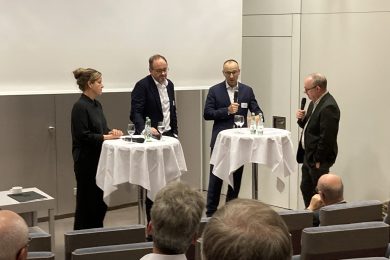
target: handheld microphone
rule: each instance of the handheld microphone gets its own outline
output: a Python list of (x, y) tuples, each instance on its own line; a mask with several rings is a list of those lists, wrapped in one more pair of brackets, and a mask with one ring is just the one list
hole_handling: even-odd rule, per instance
[(304, 110), (306, 102), (306, 98), (302, 98), (301, 103), (300, 109), (303, 110)]
[(233, 99), (234, 103), (237, 103), (238, 101), (238, 90), (237, 88), (234, 92), (234, 98)]

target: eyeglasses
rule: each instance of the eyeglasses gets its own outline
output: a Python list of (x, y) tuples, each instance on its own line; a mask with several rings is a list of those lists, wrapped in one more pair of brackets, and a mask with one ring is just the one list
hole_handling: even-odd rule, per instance
[(239, 73), (238, 69), (237, 71), (223, 71), (224, 75), (229, 76), (233, 74), (233, 76), (237, 75)]
[(152, 69), (157, 73), (162, 74), (163, 73), (167, 73), (169, 70), (169, 68), (166, 68), (162, 69)]
[(318, 86), (313, 86), (313, 87), (306, 89), (305, 88), (303, 92), (307, 94), (309, 90), (310, 92), (310, 90), (315, 88)]

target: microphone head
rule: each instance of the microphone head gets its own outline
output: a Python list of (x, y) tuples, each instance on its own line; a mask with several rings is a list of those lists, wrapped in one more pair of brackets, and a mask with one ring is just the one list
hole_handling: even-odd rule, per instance
[(305, 107), (306, 101), (306, 100), (305, 96), (303, 99), (302, 97), (301, 103), (301, 107), (300, 107), (302, 111)]
[(233, 97), (234, 103), (237, 103), (238, 99), (238, 90), (237, 88), (234, 92), (234, 99)]

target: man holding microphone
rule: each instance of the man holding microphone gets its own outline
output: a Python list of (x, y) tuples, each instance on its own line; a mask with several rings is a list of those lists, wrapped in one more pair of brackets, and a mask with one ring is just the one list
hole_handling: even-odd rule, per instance
[(340, 111), (336, 101), (333, 97), (327, 90), (327, 80), (324, 75), (318, 73), (314, 73), (307, 76), (304, 80), (304, 92), (311, 101), (309, 105), (307, 113), (304, 109), (304, 102), (302, 102), (301, 109), (297, 111), (296, 116), (298, 125), (303, 129), (301, 138), (299, 143), (297, 155), (297, 162), (302, 164), (302, 180), (300, 186), (306, 208), (309, 206), (312, 196), (316, 193), (315, 190), (319, 178), (324, 174), (328, 173), (330, 168), (335, 162), (338, 152), (337, 139), (340, 117)]
[[(223, 63), (223, 74), (226, 80), (214, 86), (209, 89), (205, 104), (204, 113), (204, 119), (214, 121), (210, 146), (212, 153), (217, 136), (220, 131), (232, 128), (234, 124), (234, 115), (240, 115), (244, 116), (244, 126), (246, 126), (246, 117), (249, 110), (257, 115), (262, 112), (255, 98), (252, 88), (237, 81), (240, 74), (239, 63), (231, 58)], [(210, 165), (210, 175), (207, 199), (206, 213), (207, 217), (211, 217), (218, 207), (222, 185), (223, 181), (212, 173), (213, 169), (213, 165)], [(234, 188), (229, 185), (226, 200), (228, 201), (238, 197), (243, 169), (243, 166), (242, 166), (233, 173), (233, 178)]]

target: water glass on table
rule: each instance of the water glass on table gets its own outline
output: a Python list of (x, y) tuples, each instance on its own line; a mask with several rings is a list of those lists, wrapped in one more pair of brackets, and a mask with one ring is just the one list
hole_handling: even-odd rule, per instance
[(133, 123), (129, 123), (127, 127), (127, 132), (130, 136), (130, 142), (132, 142), (132, 137), (135, 132), (135, 125)]
[(240, 115), (235, 115), (234, 118), (234, 122), (237, 127), (240, 128), (244, 125), (244, 116)]
[(165, 127), (164, 122), (160, 121), (159, 123), (158, 121), (157, 128), (157, 129), (161, 135), (160, 141), (161, 140), (163, 139), (163, 135), (162, 135), (165, 129)]

